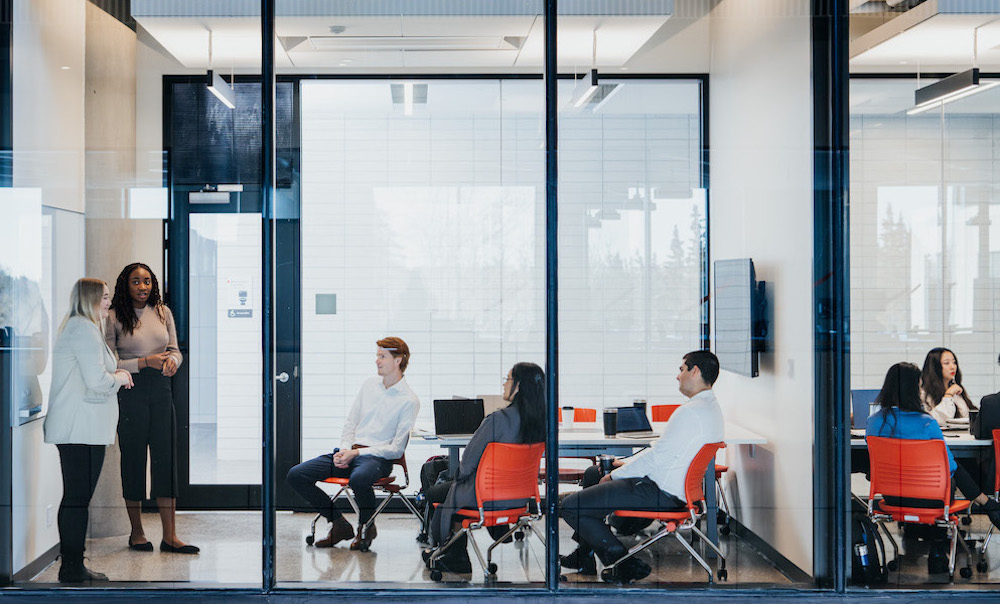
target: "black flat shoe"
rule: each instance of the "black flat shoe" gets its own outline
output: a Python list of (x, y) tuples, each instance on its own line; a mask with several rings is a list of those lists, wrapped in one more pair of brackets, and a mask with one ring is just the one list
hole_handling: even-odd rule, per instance
[(129, 538), (128, 545), (129, 549), (136, 551), (147, 552), (151, 552), (155, 550), (152, 543), (148, 541), (144, 543), (137, 544), (133, 544)]
[(164, 541), (161, 541), (159, 548), (161, 552), (185, 554), (197, 554), (201, 551), (197, 546), (191, 545), (185, 545), (178, 547), (171, 546)]

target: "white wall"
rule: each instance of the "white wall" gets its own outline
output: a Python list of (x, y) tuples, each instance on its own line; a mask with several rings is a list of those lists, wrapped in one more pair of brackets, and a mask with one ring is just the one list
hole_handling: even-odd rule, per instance
[(710, 75), (711, 259), (753, 258), (759, 279), (767, 281), (773, 310), (773, 352), (762, 355), (760, 377), (749, 379), (724, 371), (715, 387), (728, 419), (765, 436), (769, 444), (726, 451), (729, 462), (736, 468), (728, 489), (736, 498), (738, 520), (807, 573), (812, 571), (813, 365), (812, 279), (813, 231), (810, 4), (807, 0), (722, 0), (711, 14), (712, 63)]

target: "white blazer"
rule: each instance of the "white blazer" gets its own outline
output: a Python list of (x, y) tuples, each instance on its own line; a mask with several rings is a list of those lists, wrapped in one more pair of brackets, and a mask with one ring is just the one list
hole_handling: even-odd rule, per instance
[(52, 380), (48, 410), (44, 423), (44, 442), (54, 444), (108, 445), (114, 443), (119, 413), (116, 394), (122, 384), (115, 377), (117, 360), (105, 343), (100, 327), (83, 317), (77, 316), (70, 318), (56, 340), (53, 351)]

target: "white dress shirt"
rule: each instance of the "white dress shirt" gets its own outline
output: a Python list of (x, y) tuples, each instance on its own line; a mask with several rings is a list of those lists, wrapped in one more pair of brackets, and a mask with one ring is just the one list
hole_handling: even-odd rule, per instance
[(342, 434), (341, 449), (348, 450), (355, 444), (367, 446), (360, 451), (360, 455), (371, 455), (390, 460), (397, 459), (403, 455), (420, 406), (418, 397), (403, 378), (389, 388), (385, 388), (381, 377), (376, 376), (366, 380), (362, 385), (346, 419)]
[(708, 389), (693, 396), (672, 414), (660, 437), (649, 447), (627, 460), (625, 464), (611, 472), (612, 479), (647, 477), (654, 481), (661, 490), (685, 501), (685, 478), (692, 460), (705, 444), (720, 442), (724, 440), (724, 421), (720, 406), (712, 390)]

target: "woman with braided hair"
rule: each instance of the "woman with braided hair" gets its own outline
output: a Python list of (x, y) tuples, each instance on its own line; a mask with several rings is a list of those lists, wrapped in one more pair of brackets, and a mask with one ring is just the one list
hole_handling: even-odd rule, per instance
[(108, 346), (118, 354), (118, 367), (131, 373), (136, 386), (132, 390), (119, 392), (119, 411), (118, 438), (120, 447), (123, 493), (131, 526), (128, 544), (132, 550), (148, 552), (154, 549), (144, 533), (141, 516), (141, 502), (146, 498), (146, 458), (149, 451), (151, 482), (150, 496), (156, 500), (163, 531), (159, 549), (164, 552), (188, 554), (197, 554), (200, 548), (183, 543), (176, 534), (175, 517), (177, 484), (176, 469), (176, 422), (172, 396), (171, 379), (184, 359), (178, 350), (176, 330), (172, 313), (162, 301), (158, 282), (150, 267), (141, 263), (131, 263), (122, 270), (117, 280), (105, 335)]

